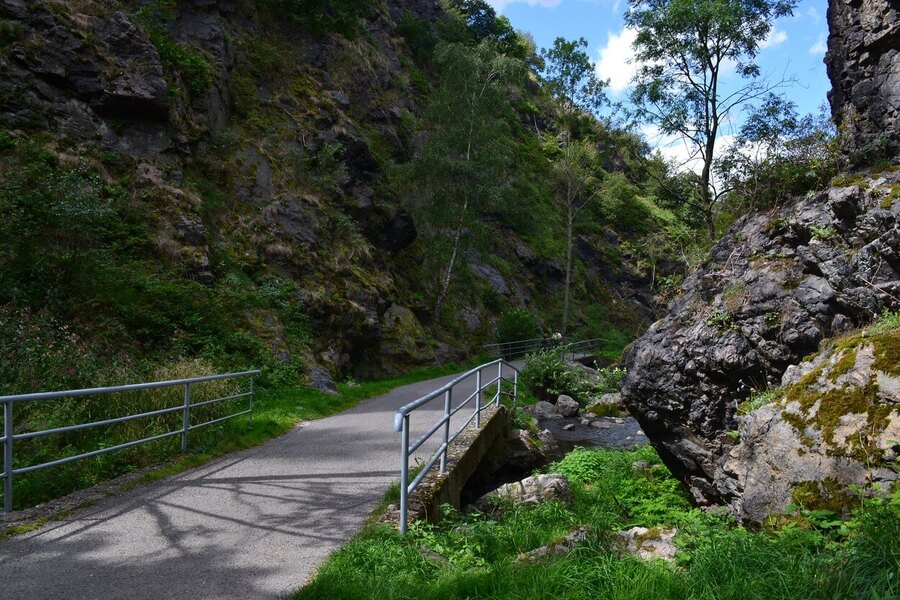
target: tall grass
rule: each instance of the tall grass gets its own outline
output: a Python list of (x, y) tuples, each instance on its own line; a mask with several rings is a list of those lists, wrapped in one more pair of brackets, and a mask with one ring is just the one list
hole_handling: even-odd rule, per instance
[[(792, 526), (776, 531), (750, 531), (725, 518), (706, 514), (690, 506), (684, 492), (650, 449), (632, 451), (579, 451), (553, 468), (569, 473), (574, 483), (574, 505), (551, 502), (534, 507), (507, 506), (497, 519), (480, 514), (456, 515), (438, 525), (414, 524), (405, 538), (385, 524), (370, 527), (336, 553), (321, 568), (309, 584), (292, 597), (296, 600), (391, 599), (408, 600), (536, 600), (550, 598), (573, 600), (788, 600), (887, 599), (900, 594), (900, 511), (886, 501), (871, 501), (838, 534), (798, 515)], [(678, 527), (679, 554), (675, 563), (647, 562), (619, 554), (610, 534), (634, 524)], [(534, 563), (519, 561), (517, 557), (585, 524), (593, 528), (588, 540), (557, 560)], [(630, 467), (635, 460), (647, 461), (651, 468), (635, 470)], [(421, 549), (439, 553), (446, 561), (428, 559)]]
[[(139, 469), (169, 463), (166, 468), (148, 475), (145, 479), (154, 479), (198, 464), (225, 453), (253, 446), (286, 432), (300, 421), (326, 417), (351, 407), (363, 400), (383, 394), (399, 386), (456, 372), (463, 367), (453, 365), (416, 371), (402, 376), (354, 384), (338, 384), (339, 394), (333, 395), (297, 386), (258, 388), (252, 422), (245, 416), (191, 431), (188, 437), (189, 455), (181, 455), (179, 435), (14, 477), (14, 509), (25, 508)], [(184, 387), (180, 387), (22, 403), (16, 404), (14, 418), (15, 434), (104, 420), (183, 405)], [(17, 469), (182, 429), (182, 412), (175, 412), (116, 424), (15, 442), (14, 456)], [(191, 385), (191, 404), (248, 391), (249, 379), (205, 382)], [(202, 360), (185, 360), (157, 368), (151, 376), (154, 381), (172, 380), (213, 374), (217, 371), (212, 364)], [(191, 424), (195, 425), (245, 410), (249, 406), (247, 397), (191, 408)], [(104, 384), (134, 382), (103, 381)]]

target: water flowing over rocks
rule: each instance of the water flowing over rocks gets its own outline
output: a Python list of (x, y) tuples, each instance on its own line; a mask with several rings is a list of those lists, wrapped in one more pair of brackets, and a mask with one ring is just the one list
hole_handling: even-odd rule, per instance
[(628, 350), (625, 361), (628, 373), (623, 385), (623, 400), (671, 470), (686, 482), (698, 503), (741, 505), (740, 498), (763, 481), (752, 479), (741, 482), (721, 469), (733, 445), (728, 432), (738, 429), (737, 408), (754, 391), (781, 384), (782, 374), (818, 348), (821, 341), (870, 322), (883, 311), (900, 309), (900, 170), (890, 169), (880, 173), (839, 179), (830, 189), (765, 213), (752, 214), (740, 219), (713, 249), (707, 263), (686, 280), (682, 295), (671, 304), (669, 315), (658, 322)]

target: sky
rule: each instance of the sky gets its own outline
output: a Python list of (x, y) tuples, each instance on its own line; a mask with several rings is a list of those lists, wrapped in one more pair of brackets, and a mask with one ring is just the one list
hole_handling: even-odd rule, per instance
[[(628, 0), (487, 0), (497, 11), (507, 16), (515, 29), (531, 33), (539, 48), (550, 47), (557, 36), (573, 40), (583, 36), (589, 43), (589, 53), (596, 64), (601, 78), (609, 81), (608, 93), (613, 101), (626, 100), (634, 67), (631, 63), (633, 34), (625, 28), (623, 16)], [(800, 0), (793, 16), (778, 19), (758, 58), (762, 71), (780, 79), (782, 73), (796, 77), (797, 84), (782, 91), (798, 105), (800, 114), (817, 113), (830, 87), (823, 62), (828, 31), (825, 15), (828, 0)], [(662, 138), (649, 126), (644, 132), (650, 142), (675, 161), (683, 155), (684, 150), (676, 140)], [(732, 134), (728, 131), (725, 140)]]

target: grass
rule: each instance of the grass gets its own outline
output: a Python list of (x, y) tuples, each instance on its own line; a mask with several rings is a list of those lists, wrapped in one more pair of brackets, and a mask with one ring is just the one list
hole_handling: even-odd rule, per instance
[[(178, 450), (178, 437), (140, 446), (138, 454), (124, 450), (19, 476), (14, 479), (14, 509), (22, 509), (148, 466), (160, 466), (123, 486), (128, 488), (165, 478), (232, 452), (252, 447), (285, 433), (301, 421), (324, 418), (352, 407), (364, 400), (378, 396), (404, 385), (455, 373), (466, 367), (450, 365), (419, 370), (402, 375), (358, 383), (342, 383), (338, 385), (338, 394), (334, 395), (300, 387), (258, 388), (252, 423), (243, 417), (191, 432), (189, 439), (189, 454), (181, 455)], [(104, 432), (90, 447), (66, 445), (60, 451), (59, 442), (52, 446), (41, 446), (38, 453), (23, 451), (16, 461), (26, 459), (32, 464), (58, 458), (54, 451), (69, 455), (138, 438), (133, 431), (117, 431), (112, 429)], [(121, 408), (127, 415), (146, 409), (144, 404)], [(71, 413), (64, 411), (62, 415), (53, 415), (54, 418), (72, 418)], [(22, 532), (34, 529), (33, 524), (25, 523)], [(161, 422), (151, 426), (166, 427), (167, 423)], [(141, 436), (151, 435), (145, 428)]]
[[(818, 511), (797, 511), (783, 528), (752, 531), (724, 518), (693, 509), (683, 488), (667, 471), (651, 448), (633, 451), (576, 450), (550, 470), (565, 472), (572, 481), (574, 501), (571, 507), (553, 501), (533, 507), (504, 506), (499, 518), (476, 513), (458, 514), (448, 509), (449, 518), (437, 526), (415, 522), (405, 538), (389, 525), (371, 525), (328, 559), (315, 576), (292, 600), (390, 599), (395, 600), (509, 599), (710, 600), (894, 599), (900, 590), (900, 498), (869, 501), (850, 521), (834, 527), (834, 516)], [(633, 525), (677, 527), (680, 552), (674, 563), (646, 562), (617, 553), (610, 534)], [(532, 563), (516, 561), (518, 555), (548, 543), (585, 524), (593, 529), (589, 539), (573, 551), (554, 560)], [(632, 469), (635, 460), (647, 461), (649, 468)], [(445, 560), (436, 560), (424, 550), (440, 554)]]

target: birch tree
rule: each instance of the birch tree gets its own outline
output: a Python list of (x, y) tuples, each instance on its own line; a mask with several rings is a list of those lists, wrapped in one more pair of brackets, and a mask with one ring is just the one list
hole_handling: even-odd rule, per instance
[(566, 249), (563, 318), (560, 332), (566, 336), (570, 309), (575, 222), (577, 214), (590, 200), (583, 195), (585, 191), (593, 188), (592, 197), (597, 196), (596, 179), (589, 161), (597, 156), (587, 141), (573, 139), (574, 127), (579, 116), (599, 109), (607, 101), (603, 91), (604, 83), (598, 79), (595, 67), (586, 53), (587, 42), (583, 37), (573, 42), (560, 37), (555, 40), (552, 48), (545, 50), (542, 54), (545, 64), (544, 80), (549, 90), (557, 100), (562, 112), (562, 126), (559, 136), (559, 143), (562, 150), (560, 165), (562, 171), (565, 189), (562, 203), (566, 228)]
[(513, 160), (508, 142), (510, 109), (506, 90), (524, 74), (524, 64), (497, 51), (496, 41), (485, 40), (474, 47), (454, 43), (438, 45), (435, 52), (435, 64), (440, 76), (440, 85), (433, 93), (427, 112), (429, 127), (426, 142), (414, 161), (413, 174), (416, 191), (414, 209), (439, 241), (438, 248), (442, 255), (439, 280), (434, 302), (434, 312), (437, 319), (449, 293), (464, 244), (465, 233), (478, 227), (483, 211), (498, 202), (504, 168)]

